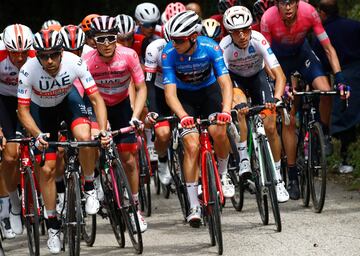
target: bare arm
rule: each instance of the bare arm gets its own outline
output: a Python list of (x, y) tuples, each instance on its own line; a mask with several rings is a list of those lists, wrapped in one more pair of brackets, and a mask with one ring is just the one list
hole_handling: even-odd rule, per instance
[(233, 88), (231, 79), (229, 75), (227, 74), (225, 74), (218, 77), (217, 80), (221, 88), (222, 94), (223, 107), (222, 111), (225, 112), (230, 112), (231, 110), (233, 96), (233, 92), (232, 88)]
[(275, 78), (275, 88), (274, 97), (280, 100), (284, 93), (286, 82), (286, 78), (280, 66), (277, 67), (273, 68), (272, 67), (271, 71)]
[(102, 97), (99, 92), (96, 92), (88, 96), (91, 102), (95, 112), (97, 121), (99, 125), (100, 130), (106, 130), (107, 124), (107, 112), (105, 103)]
[(329, 43), (324, 45), (323, 46), (324, 50), (331, 66), (334, 74), (335, 74), (342, 70), (341, 69), (338, 58), (337, 54), (334, 48), (331, 43)]
[(134, 83), (136, 92), (133, 109), (133, 117), (135, 117), (140, 120), (140, 116), (145, 105), (146, 100), (147, 96), (147, 88), (145, 82), (146, 81), (143, 81), (137, 84)]
[(30, 110), (30, 106), (28, 105), (20, 105), (19, 103), (18, 108), (18, 117), (20, 121), (27, 131), (34, 137), (36, 137), (42, 132), (37, 125), (31, 115)]
[(167, 84), (165, 87), (165, 97), (167, 104), (170, 108), (180, 119), (185, 116), (188, 115), (182, 106), (177, 96), (176, 85), (177, 84)]

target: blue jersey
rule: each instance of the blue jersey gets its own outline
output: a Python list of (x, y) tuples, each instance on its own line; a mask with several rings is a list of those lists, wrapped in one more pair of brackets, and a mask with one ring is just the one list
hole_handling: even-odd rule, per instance
[(209, 86), (215, 83), (216, 77), (229, 73), (225, 65), (221, 49), (215, 41), (209, 38), (200, 35), (197, 39), (196, 49), (192, 55), (178, 54), (171, 41), (166, 45), (163, 51), (162, 56), (163, 80), (163, 84), (175, 84), (180, 89), (194, 91)]

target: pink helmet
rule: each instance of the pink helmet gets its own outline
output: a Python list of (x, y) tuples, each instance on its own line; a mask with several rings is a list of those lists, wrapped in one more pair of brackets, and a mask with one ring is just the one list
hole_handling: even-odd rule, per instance
[(170, 18), (178, 13), (185, 11), (186, 11), (186, 9), (185, 5), (180, 2), (174, 2), (176, 3), (171, 3), (167, 5), (165, 11), (165, 16), (167, 22)]

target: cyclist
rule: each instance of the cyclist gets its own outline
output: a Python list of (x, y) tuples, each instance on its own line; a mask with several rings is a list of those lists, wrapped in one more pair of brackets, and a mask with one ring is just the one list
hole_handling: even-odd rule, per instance
[(221, 37), (221, 24), (217, 21), (214, 19), (209, 18), (202, 21), (202, 26), (201, 35), (206, 36), (213, 39), (214, 40), (219, 43), (222, 38)]
[(170, 18), (177, 14), (177, 13), (181, 12), (186, 11), (186, 9), (185, 5), (180, 2), (177, 2), (173, 3), (169, 3), (166, 7), (164, 12), (165, 14), (165, 20), (166, 22), (170, 20)]
[(96, 47), (91, 29), (91, 23), (93, 19), (100, 16), (101, 15), (95, 14), (92, 14), (88, 15), (83, 19), (81, 23), (81, 27), (86, 36), (84, 48), (84, 54), (85, 54), (90, 51), (94, 48)]
[(169, 32), (171, 40), (165, 47), (162, 54), (163, 80), (166, 102), (174, 113), (180, 118), (180, 122), (184, 130), (181, 134), (184, 144), (184, 160), (183, 164), (190, 205), (190, 210), (187, 220), (192, 227), (199, 227), (201, 216), (201, 211), (198, 196), (198, 178), (200, 169), (198, 164), (199, 148), (199, 137), (194, 118), (201, 116), (203, 118), (217, 112), (217, 125), (209, 127), (209, 131), (214, 141), (214, 147), (218, 162), (218, 167), (222, 182), (224, 195), (231, 198), (234, 194), (234, 186), (227, 175), (227, 166), (229, 150), (229, 143), (226, 136), (226, 128), (225, 124), (231, 121), (230, 113), (232, 96), (232, 87), (231, 80), (224, 62), (221, 50), (218, 44), (210, 38), (197, 35), (201, 29), (200, 17), (193, 11), (186, 11), (175, 15), (169, 22)]
[[(321, 64), (319, 60), (309, 45), (306, 36), (312, 29), (325, 51), (330, 64), (335, 75), (335, 84), (338, 89), (338, 84), (345, 84), (338, 58), (336, 52), (331, 43), (322, 25), (321, 21), (317, 12), (313, 6), (303, 1), (295, 0), (277, 0), (276, 5), (268, 9), (261, 18), (261, 31), (270, 44), (281, 65), (289, 81), (292, 72), (298, 71), (302, 76), (305, 81), (311, 84), (312, 88), (323, 91), (330, 91), (331, 87), (326, 77)], [(295, 124), (295, 108), (291, 112), (291, 122), (289, 126), (283, 125), (284, 148), (287, 155), (289, 185), (288, 189), (291, 199), (297, 200), (300, 196), (296, 165), (296, 147)], [(331, 154), (332, 148), (329, 133), (329, 128), (331, 112), (331, 98), (325, 96), (320, 98), (320, 118), (323, 125), (323, 129), (325, 136), (325, 150), (327, 155)], [(348, 92), (347, 97), (351, 96)]]
[[(38, 149), (35, 153), (38, 159), (42, 150), (46, 150), (44, 167), (40, 167), (39, 182), (46, 210), (48, 233), (49, 237), (47, 244), (51, 253), (59, 253), (61, 248), (59, 235), (60, 223), (56, 214), (56, 188), (55, 184), (56, 170), (56, 148), (48, 147), (47, 137), (53, 141), (58, 139), (57, 129), (60, 121), (65, 120), (70, 126), (74, 137), (79, 141), (91, 140), (90, 127), (83, 101), (78, 94), (77, 104), (69, 104), (68, 96), (73, 86), (74, 79), (79, 79), (83, 85), (94, 107), (99, 125), (103, 135), (102, 143), (109, 143), (105, 132), (107, 116), (105, 104), (87, 67), (80, 57), (68, 52), (63, 52), (63, 42), (59, 33), (52, 30), (43, 30), (34, 36), (34, 42), (33, 46), (36, 51), (36, 58), (29, 59), (20, 70), (18, 92), (18, 114), (21, 122), (29, 133), (36, 138), (36, 145)], [(99, 204), (93, 182), (94, 175), (96, 148), (81, 148), (78, 153), (85, 179), (84, 192), (86, 201), (85, 209), (88, 214), (96, 214), (99, 208)]]
[[(264, 119), (264, 127), (272, 150), (276, 168), (275, 173), (277, 198), (279, 202), (284, 202), (289, 199), (289, 195), (286, 190), (280, 173), (281, 165), (281, 144), (276, 127), (276, 113), (274, 109), (274, 103), (281, 100), (284, 91), (286, 79), (282, 70), (266, 39), (258, 31), (252, 31), (251, 26), (253, 21), (251, 13), (246, 7), (240, 6), (235, 6), (228, 9), (224, 14), (224, 25), (229, 34), (219, 43), (224, 55), (224, 59), (236, 87), (234, 89), (234, 98), (235, 104), (243, 104), (244, 108), (240, 112), (238, 117), (240, 126), (240, 143), (238, 146), (240, 157), (240, 176), (249, 175), (251, 172), (249, 156), (247, 150), (247, 127), (245, 115), (248, 109), (246, 106), (247, 100), (243, 92), (247, 91), (254, 105), (266, 104), (268, 109), (263, 111)], [(264, 61), (271, 70), (275, 77), (275, 91), (273, 96), (271, 87), (267, 80), (265, 69)]]
[[(93, 76), (106, 105), (108, 113), (108, 119), (111, 127), (113, 130), (128, 126), (129, 122), (134, 127), (141, 127), (140, 115), (144, 107), (146, 98), (146, 87), (143, 72), (141, 68), (138, 56), (135, 51), (129, 48), (116, 44), (118, 29), (115, 18), (107, 16), (101, 16), (93, 19), (92, 24), (92, 28), (97, 49), (90, 52), (83, 57), (88, 66), (89, 70)], [(136, 160), (137, 154), (137, 148), (136, 139), (134, 134), (127, 134), (118, 136), (114, 138), (130, 184), (134, 200), (138, 202), (138, 197), (139, 179)], [(133, 81), (136, 91), (133, 109), (131, 108), (128, 90), (131, 79)], [(147, 228), (147, 223), (138, 210), (138, 213), (141, 231), (144, 232)]]
[(265, 11), (276, 3), (275, 2), (274, 0), (258, 0), (254, 2), (253, 7), (253, 13), (256, 21), (255, 22), (252, 26), (252, 30), (256, 30), (256, 31), (260, 32), (260, 24), (261, 18)]
[(136, 51), (136, 52), (140, 58), (141, 63), (144, 63), (145, 55), (146, 48), (150, 42), (148, 38), (145, 38), (145, 36), (141, 34), (135, 34), (135, 23), (132, 17), (128, 15), (122, 14), (118, 15), (116, 18), (118, 29), (118, 33), (117, 42), (123, 46), (131, 48)]
[[(158, 166), (159, 180), (165, 185), (169, 185), (171, 178), (168, 162), (167, 150), (171, 134), (169, 121), (160, 122), (156, 124), (155, 123), (158, 116), (167, 116), (171, 115), (171, 109), (167, 106), (164, 93), (164, 86), (162, 82), (163, 77), (162, 72), (162, 67), (161, 58), (162, 52), (169, 39), (169, 28), (168, 24), (165, 24), (164, 31), (164, 35), (165, 39), (158, 39), (149, 44), (146, 50), (145, 59), (145, 63), (146, 81), (148, 90), (149, 112), (145, 120), (148, 123), (154, 124), (155, 138), (154, 146), (158, 156)], [(149, 152), (153, 150), (149, 148)]]
[[(35, 51), (31, 48), (33, 40), (33, 35), (31, 30), (27, 26), (19, 24), (16, 24), (5, 27), (4, 31), (4, 37), (0, 47), (0, 125), (6, 139), (16, 138), (16, 130), (18, 123), (17, 112), (17, 87), (19, 71), (28, 59), (35, 56)], [(10, 216), (9, 209), (5, 206), (0, 209), (4, 217), (2, 225), (8, 223), (10, 217), (11, 229), (8, 225), (4, 230), (5, 237), (9, 238), (17, 234), (21, 234), (23, 230), (21, 219), (21, 205), (17, 191), (17, 186), (19, 182), (19, 174), (17, 170), (18, 156), (18, 144), (10, 143), (4, 148), (3, 155), (0, 171), (3, 175), (4, 182), (8, 193), (4, 194), (0, 194), (3, 202), (7, 202), (10, 196), (11, 205)]]
[(158, 8), (155, 4), (147, 2), (140, 4), (136, 6), (135, 12), (135, 16), (137, 23), (138, 27), (136, 29), (135, 33), (137, 34), (141, 34), (143, 35), (150, 40), (150, 42), (156, 39), (159, 39), (161, 35), (161, 27), (158, 23), (160, 19), (160, 12)]

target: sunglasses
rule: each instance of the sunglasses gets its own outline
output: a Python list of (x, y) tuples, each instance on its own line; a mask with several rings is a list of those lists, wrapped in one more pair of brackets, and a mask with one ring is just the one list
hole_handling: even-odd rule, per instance
[(17, 57), (22, 56), (23, 57), (28, 55), (28, 51), (9, 51), (10, 55), (15, 56), (13, 57)]
[(60, 51), (55, 52), (46, 54), (44, 53), (37, 54), (37, 57), (44, 61), (49, 59), (49, 58), (53, 60), (56, 59), (58, 59), (61, 55), (62, 52)]
[(244, 35), (248, 35), (251, 31), (251, 28), (249, 27), (247, 28), (239, 29), (235, 30), (231, 30), (230, 29), (229, 34), (236, 35), (240, 35), (242, 32)]
[(295, 4), (296, 2), (297, 4), (297, 0), (280, 0), (278, 1), (279, 5), (284, 6), (288, 5), (289, 4), (291, 6)]
[(173, 44), (177, 44), (177, 45), (185, 43), (188, 39), (189, 41), (189, 37), (183, 37), (179, 38), (171, 38), (171, 40)]
[(115, 35), (103, 35), (99, 36), (95, 36), (94, 39), (96, 43), (101, 44), (105, 44), (107, 42), (110, 44), (116, 42), (117, 38), (117, 36)]
[(155, 28), (157, 24), (158, 23), (154, 22), (152, 23), (144, 23), (140, 25), (146, 28)]

